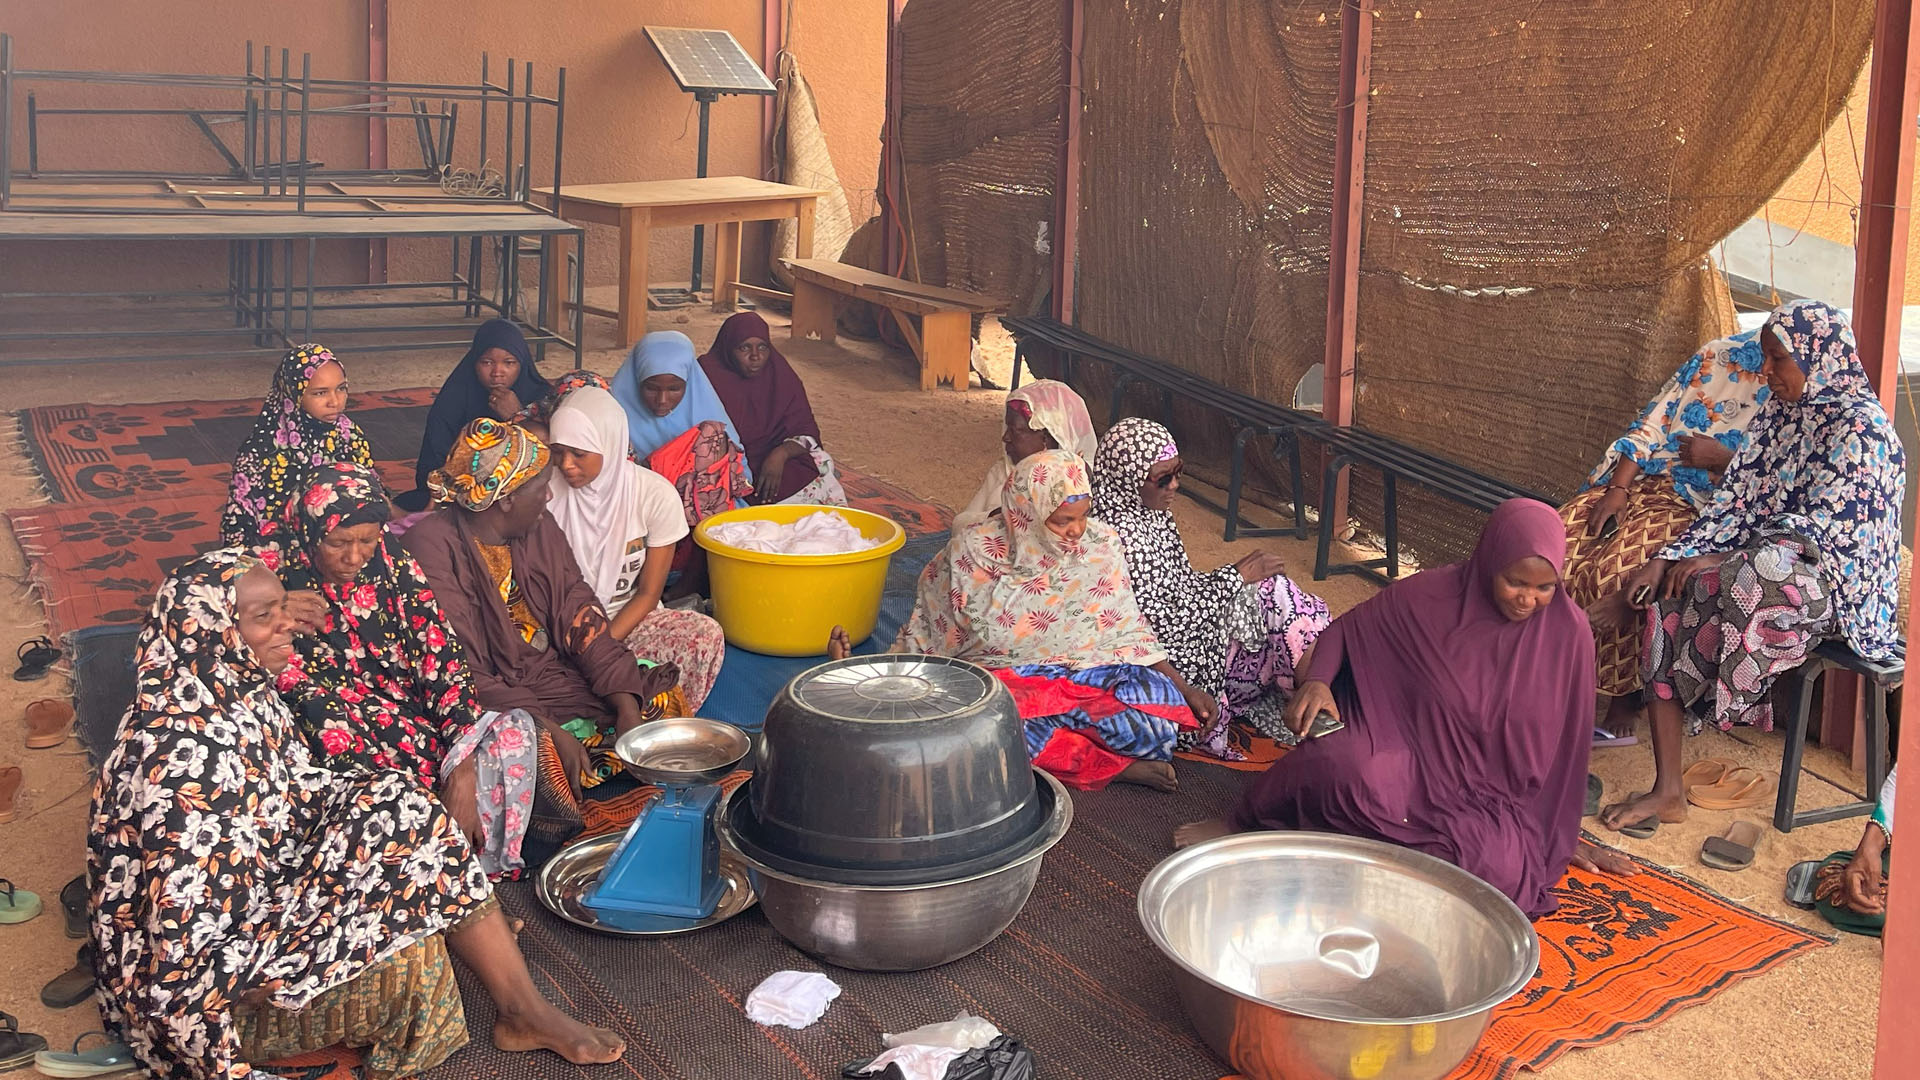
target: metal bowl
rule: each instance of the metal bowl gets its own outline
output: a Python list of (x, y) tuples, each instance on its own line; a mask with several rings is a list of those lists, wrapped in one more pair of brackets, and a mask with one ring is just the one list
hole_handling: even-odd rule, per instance
[(668, 786), (689, 786), (715, 782), (732, 772), (750, 750), (749, 739), (742, 730), (724, 722), (695, 717), (677, 717), (648, 722), (627, 731), (615, 741), (614, 750), (632, 776), (644, 783)]
[[(946, 964), (979, 950), (1004, 931), (1024, 907), (1037, 878), (1045, 852), (1067, 832), (1072, 820), (1072, 802), (1058, 781), (1047, 775), (1044, 781), (1055, 790), (1044, 843), (1001, 866), (965, 876), (918, 885), (884, 886), (839, 884), (773, 869), (742, 853), (765, 916), (779, 934), (796, 947), (828, 963), (853, 970), (888, 972), (920, 970)], [(727, 822), (723, 816), (722, 835), (727, 836)]]
[(757, 837), (766, 849), (802, 863), (853, 870), (927, 870), (1008, 852), (1042, 828), (1046, 812), (1037, 793), (1018, 711), (1008, 691), (986, 670), (953, 658), (913, 655), (853, 657), (812, 668), (790, 681), (770, 706), (757, 750), (751, 799)]
[(1214, 1052), (1252, 1080), (1438, 1080), (1452, 1071), (1479, 1043), (1493, 1008), (1521, 989), (1539, 967), (1539, 943), (1530, 922), (1503, 893), (1456, 866), (1412, 850), (1371, 840), (1304, 832), (1273, 832), (1229, 836), (1179, 851), (1152, 870), (1138, 892), (1138, 912), (1148, 937), (1172, 961), (1179, 993), (1193, 1026)]

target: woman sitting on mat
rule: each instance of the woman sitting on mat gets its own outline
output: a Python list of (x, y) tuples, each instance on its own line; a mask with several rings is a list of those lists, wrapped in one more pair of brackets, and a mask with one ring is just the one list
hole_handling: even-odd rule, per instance
[(313, 764), (273, 683), (292, 655), (292, 623), (276, 576), (253, 555), (232, 547), (198, 556), (163, 582), (136, 647), (136, 694), (96, 782), (89, 827), (90, 918), (97, 991), (105, 1027), (155, 1078), (227, 1080), (262, 1064), (343, 1043), (364, 1049), (369, 1080), (422, 1074), (467, 1043), (467, 1029), (448, 948), (468, 964), (497, 1007), (492, 1042), (505, 1051), (553, 1050), (576, 1064), (614, 1062), (625, 1050), (619, 1036), (568, 1017), (539, 995), (486, 877), (452, 816), (408, 775), (392, 771), (339, 773)]
[(677, 544), (689, 534), (680, 496), (663, 477), (626, 459), (630, 445), (625, 412), (607, 391), (587, 386), (571, 393), (552, 413), (554, 474), (548, 511), (564, 533), (582, 573), (610, 617), (610, 633), (638, 657), (671, 662), (679, 668), (688, 707), (696, 711), (707, 698), (724, 658), (724, 636), (716, 621), (695, 611), (670, 609), (660, 606)]
[[(1035, 763), (1075, 788), (1097, 789), (1116, 779), (1172, 791), (1177, 786), (1170, 760), (1180, 731), (1214, 719), (1212, 698), (1188, 685), (1170, 663), (1136, 605), (1117, 537), (1109, 527), (1090, 519), (1091, 494), (1084, 462), (1072, 452), (1053, 450), (1029, 456), (1013, 472), (998, 512), (961, 516), (946, 547), (921, 574), (915, 609), (890, 651), (957, 657), (993, 670), (1012, 693), (1025, 724), (1026, 743)], [(828, 654), (837, 660), (851, 653), (845, 630), (834, 628)]]
[(1492, 513), (1469, 560), (1400, 580), (1333, 622), (1315, 643), (1304, 682), (1286, 709), (1286, 723), (1301, 734), (1323, 713), (1345, 727), (1310, 739), (1278, 760), (1246, 790), (1227, 819), (1182, 826), (1175, 844), (1194, 843), (1228, 833), (1271, 829), (1333, 832), (1395, 843), (1451, 861), (1499, 888), (1532, 918), (1556, 909), (1552, 892), (1571, 861), (1585, 869), (1632, 873), (1630, 862), (1579, 842), (1594, 697), (1594, 652), (1587, 617), (1561, 586), (1564, 528), (1552, 507), (1529, 500), (1510, 500)]
[(758, 313), (742, 312), (729, 317), (721, 327), (711, 350), (700, 358), (698, 363), (733, 422), (745, 453), (748, 473), (758, 479), (752, 497), (752, 502), (846, 505), (846, 496), (834, 474), (833, 460), (822, 447), (820, 433), (802, 380), (781, 353), (770, 344), (771, 331)]
[(1867, 936), (1881, 936), (1886, 920), (1886, 905), (1897, 779), (1897, 764), (1889, 773), (1881, 789), (1877, 806), (1855, 850), (1836, 852), (1821, 863), (1815, 873), (1815, 905), (1820, 914), (1839, 930)]
[(1771, 730), (1773, 679), (1800, 666), (1823, 639), (1839, 638), (1866, 660), (1889, 661), (1905, 656), (1896, 618), (1901, 510), (1906, 482), (1902, 446), (1858, 359), (1851, 327), (1837, 308), (1803, 299), (1775, 309), (1760, 332), (1771, 396), (1749, 424), (1746, 444), (1730, 466), (1713, 502), (1686, 531), (1628, 579), (1611, 608), (1641, 626), (1656, 775), (1651, 792), (1605, 809), (1600, 820), (1607, 828), (1647, 830), (1686, 818), (1687, 795), (1681, 780), (1681, 733), (1711, 722), (1724, 731), (1739, 723)]
[(241, 445), (234, 462), (229, 501), (221, 515), (221, 543), (253, 550), (275, 544), (282, 512), (292, 494), (302, 488), (308, 471), (338, 461), (372, 468), (375, 460), (365, 435), (346, 413), (349, 388), (343, 365), (322, 345), (305, 343), (288, 351), (280, 362), (254, 428)]
[(1093, 465), (1093, 517), (1118, 533), (1137, 603), (1172, 664), (1192, 686), (1220, 702), (1216, 721), (1204, 732), (1183, 733), (1182, 742), (1220, 759), (1244, 760), (1245, 754), (1233, 745), (1228, 725), (1241, 721), (1261, 735), (1290, 745), (1297, 740), (1280, 719), (1286, 700), (1295, 690), (1298, 666), (1330, 619), (1326, 603), (1291, 582), (1278, 555), (1258, 551), (1204, 575), (1192, 566), (1171, 509), (1183, 463), (1169, 430), (1150, 420), (1129, 417), (1118, 422), (1103, 438)]
[[(1592, 611), (1619, 593), (1622, 583), (1655, 553), (1679, 536), (1707, 506), (1733, 454), (1743, 446), (1747, 423), (1770, 395), (1762, 370), (1765, 358), (1755, 330), (1705, 344), (1672, 376), (1624, 434), (1611, 445), (1583, 491), (1560, 509), (1568, 537), (1566, 583), (1573, 600)], [(1636, 621), (1615, 619), (1596, 625), (1599, 691), (1610, 699), (1606, 728), (1617, 735), (1630, 734), (1641, 704), (1641, 632)]]
[(531, 350), (520, 328), (512, 320), (497, 317), (480, 325), (466, 354), (445, 380), (430, 408), (416, 465), (416, 489), (401, 496), (396, 503), (408, 512), (426, 510), (432, 501), (427, 477), (442, 465), (466, 424), (483, 417), (517, 424), (551, 395), (552, 388), (536, 369)]
[(1004, 453), (990, 469), (980, 488), (960, 514), (989, 513), (1000, 507), (1002, 494), (1013, 464), (1046, 449), (1068, 450), (1091, 464), (1097, 449), (1096, 435), (1084, 401), (1067, 384), (1051, 380), (1038, 380), (1008, 394), (1002, 440)]
[(372, 473), (359, 467), (335, 465), (318, 470), (285, 510), (285, 529), (290, 541), (279, 574), (288, 591), (316, 591), (327, 601), (323, 617), (296, 639), (296, 655), (277, 681), (316, 760), (336, 769), (400, 770), (416, 778), (449, 808), (489, 876), (516, 873), (525, 866), (521, 851), (533, 807), (538, 727), (525, 710), (487, 711), (479, 704), (460, 643), (447, 632), (445, 618), (417, 562), (384, 540), (390, 509)]

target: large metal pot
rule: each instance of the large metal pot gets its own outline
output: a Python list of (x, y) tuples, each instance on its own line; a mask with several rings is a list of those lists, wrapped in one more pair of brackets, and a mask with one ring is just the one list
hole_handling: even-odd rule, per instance
[[(980, 949), (1004, 931), (1025, 905), (1037, 878), (1045, 852), (1067, 832), (1072, 820), (1072, 802), (1058, 781), (1041, 773), (1052, 796), (1040, 843), (1004, 865), (967, 875), (915, 885), (850, 885), (775, 869), (742, 854), (764, 913), (777, 932), (796, 947), (828, 963), (849, 969), (886, 972), (921, 970), (954, 961)], [(729, 797), (721, 824), (723, 835), (731, 835), (731, 819), (743, 803), (738, 789)]]
[(755, 753), (755, 777), (751, 790), (753, 836), (766, 850), (801, 863), (848, 870), (936, 870), (964, 862), (1013, 856), (1040, 829), (1045, 809), (1035, 786), (1018, 711), (1008, 691), (987, 670), (953, 658), (914, 655), (852, 657), (810, 669), (793, 679), (772, 702)]
[(1538, 968), (1540, 946), (1530, 923), (1504, 894), (1450, 863), (1402, 847), (1358, 838), (1301, 832), (1272, 832), (1225, 837), (1180, 851), (1151, 871), (1138, 892), (1138, 912), (1147, 935), (1173, 963), (1177, 988), (1193, 1026), (1214, 1052), (1252, 1080), (1440, 1080), (1466, 1059), (1484, 1033), (1492, 1009), (1521, 989)]

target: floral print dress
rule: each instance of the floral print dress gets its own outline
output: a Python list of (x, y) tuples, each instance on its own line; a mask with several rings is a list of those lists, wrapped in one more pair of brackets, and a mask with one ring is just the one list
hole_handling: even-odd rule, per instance
[(137, 645), (137, 693), (97, 779), (90, 818), (88, 870), (97, 993), (105, 1026), (155, 1077), (183, 1080), (247, 1077), (234, 1010), (243, 993), (274, 984), (269, 1004), (295, 1011), (413, 945), (478, 913), (492, 900), (489, 882), (448, 813), (409, 776), (395, 771), (338, 773), (314, 764), (269, 676), (243, 640), (235, 620), (238, 578), (261, 563), (240, 549), (226, 548), (194, 558), (163, 583)]
[(257, 550), (277, 544), (282, 511), (313, 467), (344, 461), (371, 469), (375, 465), (369, 440), (345, 413), (328, 424), (311, 417), (301, 405), (301, 398), (317, 369), (328, 363), (341, 364), (329, 350), (315, 343), (293, 347), (281, 360), (255, 426), (237, 452), (231, 479), (229, 502), (223, 510), (220, 529), (222, 544)]
[(336, 528), (386, 520), (390, 509), (375, 475), (356, 466), (330, 465), (318, 469), (286, 509), (283, 534), (291, 538), (279, 572), (289, 590), (317, 590), (329, 603), (321, 633), (297, 636), (295, 659), (278, 682), (315, 754), (333, 768), (397, 769), (412, 775), (428, 790), (436, 789), (450, 769), (475, 759), (479, 816), (484, 842), (478, 856), (490, 875), (517, 873), (525, 864), (520, 852), (531, 815), (536, 777), (537, 725), (525, 710), (487, 711), (479, 704), (459, 642), (446, 630), (445, 619), (421, 570), (410, 556), (389, 549), (384, 536), (353, 584), (327, 583), (314, 568), (312, 551)]

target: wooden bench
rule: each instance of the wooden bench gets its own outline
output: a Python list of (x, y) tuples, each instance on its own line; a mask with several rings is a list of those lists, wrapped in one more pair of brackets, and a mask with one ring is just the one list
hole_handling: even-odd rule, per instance
[[(1358, 465), (1377, 469), (1383, 477), (1385, 558), (1355, 563), (1330, 564), (1334, 520), (1321, 514), (1314, 579), (1323, 580), (1334, 574), (1356, 574), (1382, 583), (1400, 576), (1398, 486), (1404, 480), (1476, 511), (1489, 512), (1508, 498), (1525, 497), (1556, 505), (1555, 501), (1361, 427), (1337, 427), (1318, 416), (1242, 394), (1172, 365), (1120, 348), (1048, 317), (1002, 318), (1002, 323), (1017, 340), (1012, 384), (1016, 389), (1032, 345), (1050, 347), (1067, 362), (1066, 378), (1071, 381), (1076, 358), (1107, 364), (1116, 374), (1111, 422), (1119, 417), (1125, 390), (1132, 383), (1146, 383), (1160, 389), (1163, 418), (1171, 418), (1171, 399), (1177, 395), (1226, 417), (1236, 428), (1225, 507), (1195, 498), (1226, 516), (1225, 540), (1290, 532), (1305, 537), (1300, 440), (1316, 440), (1328, 449), (1323, 478), (1323, 507), (1331, 502), (1341, 472)], [(1275, 438), (1274, 454), (1288, 458), (1293, 492), (1294, 526), (1290, 529), (1255, 529), (1238, 513), (1244, 480), (1244, 444), (1257, 433)]]
[(846, 296), (878, 305), (891, 313), (919, 363), (923, 391), (943, 385), (963, 391), (968, 389), (972, 348), (972, 322), (975, 316), (1002, 310), (1003, 303), (981, 295), (913, 282), (825, 259), (784, 259), (793, 279), (792, 338), (830, 343), (836, 340), (835, 296)]

